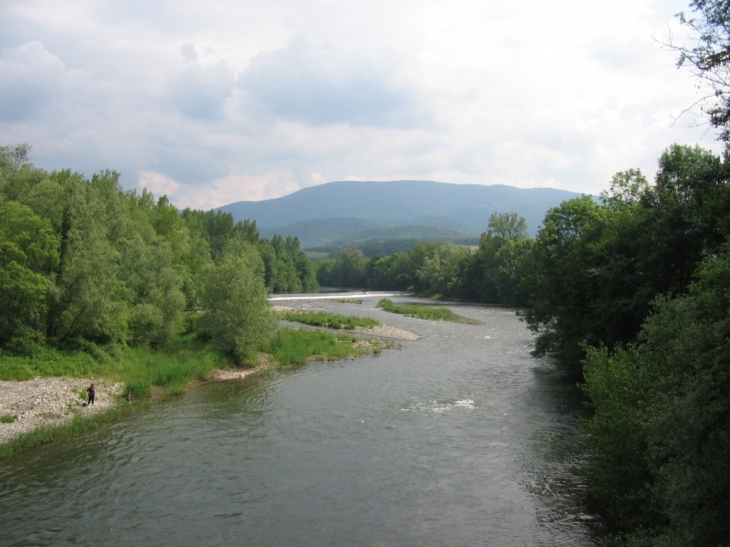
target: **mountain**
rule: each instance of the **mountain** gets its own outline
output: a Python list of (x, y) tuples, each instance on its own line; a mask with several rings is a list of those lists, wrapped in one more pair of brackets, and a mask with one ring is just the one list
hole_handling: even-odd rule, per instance
[(398, 233), (398, 226), (409, 227), (408, 232), (428, 227), (431, 237), (442, 232), (447, 240), (457, 232), (465, 237), (477, 236), (486, 230), (489, 216), (494, 213), (515, 211), (526, 219), (529, 233), (534, 234), (542, 222), (547, 209), (580, 195), (572, 192), (548, 188), (522, 189), (504, 185), (465, 185), (428, 181), (403, 181), (381, 182), (343, 181), (328, 183), (303, 189), (284, 197), (261, 201), (243, 201), (223, 206), (218, 209), (231, 213), (236, 221), (247, 219), (255, 220), (263, 237), (275, 234), (298, 236), (304, 248), (331, 243), (335, 241), (368, 239), (367, 233), (388, 232)]

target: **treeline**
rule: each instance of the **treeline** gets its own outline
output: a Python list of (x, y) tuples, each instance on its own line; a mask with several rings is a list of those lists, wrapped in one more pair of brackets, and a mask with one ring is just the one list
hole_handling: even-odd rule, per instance
[(594, 413), (585, 423), (592, 454), (587, 466), (589, 510), (601, 516), (602, 529), (619, 545), (727, 546), (730, 533), (730, 338), (730, 163), (703, 148), (674, 145), (663, 153), (653, 185), (637, 169), (618, 173), (599, 201), (586, 195), (549, 210), (535, 239), (526, 237), (523, 220), (515, 214), (493, 215), (476, 251), (448, 244), (418, 244), (408, 251), (366, 260), (358, 250), (344, 250), (338, 260), (321, 263), (317, 274), (321, 284), (410, 290), (420, 293), (519, 306), (521, 316), (536, 335), (535, 354), (552, 356), (571, 376), (581, 382)]
[(344, 248), (356, 248), (362, 251), (364, 257), (369, 258), (380, 256), (389, 256), (399, 252), (406, 253), (419, 243), (430, 242), (442, 243), (449, 242), (462, 246), (476, 246), (479, 242), (478, 238), (457, 238), (429, 237), (425, 229), (421, 227), (421, 232), (418, 237), (371, 238), (351, 243), (346, 246), (327, 245), (323, 246), (308, 247), (307, 251), (321, 252), (326, 253), (330, 256), (338, 256)]
[(186, 311), (205, 309), (199, 328), (238, 362), (246, 358), (268, 331), (267, 292), (304, 292), (317, 289), (315, 272), (296, 238), (275, 236), (270, 240), (260, 238), (254, 222), (235, 222), (229, 213), (185, 209), (181, 214), (165, 197), (155, 199), (150, 192), (122, 191), (116, 172), (104, 171), (89, 179), (68, 170), (47, 172), (28, 163), (28, 145), (0, 146), (0, 351), (15, 354), (29, 354), (46, 345), (73, 348), (117, 344), (157, 348), (167, 344), (182, 327)]
[(340, 251), (340, 258), (317, 261), (317, 281), (323, 286), (359, 288), (378, 290), (409, 290), (422, 295), (494, 303), (514, 305), (522, 303), (517, 288), (519, 280), (518, 265), (531, 246), (532, 240), (527, 237), (526, 221), (514, 212), (490, 215), (488, 229), (481, 237), (477, 248), (473, 253), (470, 246), (436, 242), (422, 242), (411, 244), (408, 251), (399, 251), (389, 255), (378, 255), (368, 259), (361, 249), (346, 248)]

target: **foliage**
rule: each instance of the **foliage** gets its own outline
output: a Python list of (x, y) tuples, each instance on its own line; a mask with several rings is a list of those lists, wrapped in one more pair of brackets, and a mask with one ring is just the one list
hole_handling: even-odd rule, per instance
[(616, 174), (612, 182), (611, 192), (603, 195), (600, 205), (587, 197), (566, 202), (550, 210), (529, 254), (523, 264), (520, 290), (525, 302), (524, 316), (530, 328), (538, 334), (536, 353), (558, 355), (574, 372), (579, 373), (583, 341), (594, 347), (602, 342), (611, 350), (616, 344), (634, 342), (656, 296), (662, 294), (680, 295), (687, 290), (696, 267), (704, 254), (716, 252), (728, 233), (728, 216), (730, 212), (730, 192), (727, 182), (727, 165), (719, 158), (700, 148), (674, 145), (661, 155), (655, 186), (650, 186), (638, 170)]
[(26, 353), (45, 343), (45, 331), (48, 309), (48, 295), (54, 283), (52, 274), (59, 261), (58, 244), (49, 222), (34, 214), (30, 208), (16, 202), (10, 201), (0, 204), (0, 307), (3, 311), (0, 317), (0, 346), (16, 352)]
[(324, 361), (337, 360), (347, 357), (379, 353), (384, 344), (375, 340), (368, 341), (356, 338), (326, 332), (301, 329), (279, 329), (276, 334), (271, 340), (267, 350), (273, 357), (276, 362), (283, 365), (294, 365), (303, 364), (312, 359)]
[(259, 349), (272, 334), (274, 326), (268, 303), (266, 288), (263, 281), (263, 264), (259, 255), (248, 243), (242, 242), (237, 248), (229, 250), (218, 264), (211, 264), (206, 271), (207, 282), (201, 299), (206, 311), (201, 321), (203, 331), (207, 333), (215, 344), (232, 358), (235, 363), (251, 362)]
[(351, 316), (346, 316), (321, 312), (307, 312), (286, 311), (277, 313), (280, 319), (297, 322), (309, 325), (338, 329), (351, 330), (357, 327), (370, 328), (382, 324), (374, 319)]
[(610, 532), (619, 532), (633, 536), (644, 535), (651, 530), (649, 545), (724, 545), (730, 534), (730, 524), (726, 518), (730, 510), (730, 413), (730, 321), (730, 254), (726, 248), (720, 255), (707, 257), (700, 267), (697, 280), (685, 296), (657, 299), (655, 312), (649, 317), (642, 330), (639, 345), (618, 349), (612, 354), (603, 349), (590, 351), (586, 360), (586, 390), (595, 409), (594, 417), (586, 423), (594, 455), (587, 469), (593, 498), (605, 519)]
[(533, 241), (527, 237), (525, 220), (514, 212), (491, 214), (487, 232), (482, 234), (477, 252), (473, 254), (468, 246), (434, 242), (420, 242), (410, 246), (408, 252), (399, 251), (389, 255), (377, 255), (367, 260), (360, 249), (343, 249), (338, 260), (323, 260), (318, 262), (317, 277), (320, 285), (338, 287), (358, 287), (380, 290), (409, 290), (425, 296), (436, 296), (452, 298), (464, 298), (477, 301), (512, 305), (521, 303), (518, 288), (523, 260), (530, 250)]
[(99, 376), (103, 364), (89, 353), (81, 350), (60, 350), (47, 347), (43, 347), (34, 352), (33, 356), (0, 354), (0, 380), (6, 381), (13, 380), (28, 380), (38, 376), (68, 376), (72, 377)]
[(481, 235), (479, 246), (475, 254), (461, 262), (459, 294), (466, 299), (498, 304), (518, 305), (523, 302), (518, 290), (522, 273), (523, 263), (532, 248), (532, 240), (527, 238), (525, 220), (514, 213), (494, 214), (490, 216), (487, 232)]
[(275, 234), (270, 241), (264, 240), (258, 241), (258, 249), (264, 263), (266, 285), (271, 292), (280, 293), (298, 293), (315, 292), (319, 286), (317, 280), (314, 266), (305, 253), (301, 250), (298, 238), (289, 236), (285, 238)]
[(427, 320), (438, 320), (469, 324), (479, 324), (479, 321), (455, 314), (451, 310), (447, 308), (417, 305), (395, 304), (389, 299), (383, 299), (378, 302), (377, 307), (392, 313), (396, 313)]
[(457, 293), (460, 280), (459, 275), (461, 262), (465, 260), (468, 255), (466, 248), (451, 244), (439, 245), (431, 255), (424, 258), (421, 266), (416, 273), (420, 287), (426, 289), (422, 292), (427, 295), (452, 295)]
[[(34, 167), (28, 160), (29, 145), (0, 146), (0, 304), (5, 312), (0, 317), (0, 352), (31, 357), (47, 346), (70, 350), (82, 348), (95, 352), (123, 346), (162, 348), (171, 342), (183, 327), (184, 310), (199, 310), (213, 291), (208, 274), (222, 268), (230, 268), (229, 262), (245, 242), (265, 265), (250, 271), (253, 285), (275, 292), (296, 292), (317, 290), (314, 267), (301, 250), (297, 238), (275, 236), (271, 241), (261, 239), (254, 221), (234, 223), (232, 215), (218, 211), (178, 211), (164, 195), (157, 200), (149, 191), (124, 191), (119, 184), (119, 173), (104, 170), (88, 179), (67, 169), (50, 173)], [(244, 350), (238, 345), (235, 353), (239, 358)], [(257, 340), (254, 332), (243, 338)], [(256, 329), (257, 321), (246, 323)]]

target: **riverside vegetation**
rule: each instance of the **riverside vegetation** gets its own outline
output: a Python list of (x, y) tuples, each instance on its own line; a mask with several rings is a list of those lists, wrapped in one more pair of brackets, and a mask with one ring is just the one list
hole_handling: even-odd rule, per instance
[[(279, 329), (266, 297), (269, 292), (306, 292), (317, 288), (314, 270), (295, 238), (275, 236), (270, 240), (260, 238), (254, 222), (234, 223), (230, 214), (187, 210), (180, 212), (164, 197), (155, 200), (149, 192), (122, 191), (116, 173), (107, 170), (89, 179), (67, 170), (48, 173), (28, 162), (29, 145), (0, 146), (0, 308), (0, 380), (22, 380), (38, 376), (103, 377), (123, 383), (137, 402), (156, 395), (167, 397), (181, 394), (192, 381), (209, 378), (212, 370), (226, 366), (255, 368), (262, 353), (270, 355), (272, 364), (292, 365), (313, 358), (329, 359), (380, 351), (381, 343), (364, 344), (352, 337)], [(89, 426), (73, 423), (53, 433), (54, 438)], [(15, 448), (48, 438), (45, 432), (16, 442)]]
[(47, 174), (27, 163), (27, 147), (4, 147), (0, 156), (0, 343), (2, 358), (37, 359), (46, 348), (75, 355), (133, 351), (168, 351), (182, 324), (184, 309), (206, 309), (192, 330), (233, 363), (252, 363), (262, 344), (275, 339), (272, 316), (265, 310), (266, 291), (317, 285), (412, 291), (426, 295), (514, 305), (536, 337), (535, 355), (549, 355), (583, 388), (591, 413), (583, 422), (591, 454), (584, 468), (587, 480), (586, 508), (597, 517), (597, 529), (604, 544), (639, 547), (727, 546), (730, 535), (730, 317), (730, 93), (725, 76), (730, 65), (730, 11), (724, 2), (695, 0), (692, 16), (680, 18), (697, 35), (697, 47), (679, 50), (681, 63), (692, 65), (712, 90), (706, 111), (726, 148), (722, 157), (696, 146), (671, 145), (661, 154), (653, 185), (636, 168), (618, 172), (598, 201), (589, 195), (570, 200), (548, 211), (536, 238), (527, 237), (524, 219), (513, 213), (493, 214), (476, 250), (444, 243), (419, 243), (407, 251), (365, 259), (361, 249), (343, 249), (337, 259), (317, 262), (317, 274), (292, 238), (260, 241), (253, 222), (235, 224), (226, 214), (189, 211), (180, 214), (163, 197), (155, 202), (150, 193), (121, 192), (114, 173), (106, 172), (87, 180), (68, 171)]
[(479, 321), (461, 316), (452, 312), (450, 309), (433, 307), (420, 305), (394, 304), (390, 299), (383, 299), (378, 302), (378, 307), (388, 312), (401, 314), (427, 320), (438, 320), (469, 324), (479, 324)]

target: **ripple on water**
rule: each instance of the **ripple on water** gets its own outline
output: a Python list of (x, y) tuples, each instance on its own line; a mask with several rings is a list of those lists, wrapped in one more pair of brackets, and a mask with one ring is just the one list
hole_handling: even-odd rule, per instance
[(477, 408), (477, 407), (474, 401), (470, 399), (464, 399), (462, 400), (431, 400), (425, 403), (418, 403), (401, 408), (401, 412), (410, 412), (414, 411), (440, 413), (447, 412), (451, 410), (458, 409), (473, 410)]

